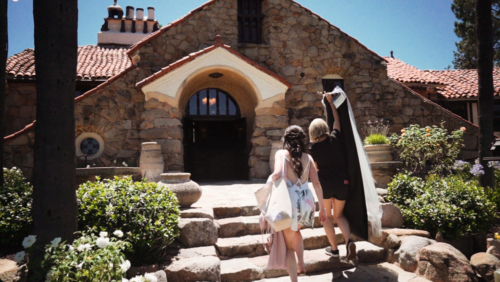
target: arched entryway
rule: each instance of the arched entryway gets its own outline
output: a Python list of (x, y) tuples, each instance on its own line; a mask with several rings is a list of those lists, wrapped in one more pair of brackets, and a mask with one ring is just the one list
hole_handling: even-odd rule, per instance
[(248, 179), (248, 173), (247, 126), (246, 118), (241, 117), (240, 107), (230, 94), (218, 88), (205, 88), (193, 94), (188, 101), (185, 108), (184, 124), (184, 159), (185, 169), (191, 173), (194, 180), (243, 180)]

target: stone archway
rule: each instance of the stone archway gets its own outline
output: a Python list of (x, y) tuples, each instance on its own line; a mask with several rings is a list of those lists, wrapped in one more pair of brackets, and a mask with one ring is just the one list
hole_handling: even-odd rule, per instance
[[(169, 116), (178, 119), (177, 125), (182, 126), (182, 120), (185, 115), (184, 109), (191, 96), (198, 91), (208, 88), (218, 88), (231, 94), (241, 110), (241, 117), (246, 119), (247, 144), (249, 172), (249, 178), (265, 178), (270, 174), (269, 163), (272, 142), (281, 137), (283, 129), (288, 125), (288, 120), (284, 98), (286, 93), (290, 86), (284, 79), (266, 69), (261, 67), (225, 45), (216, 45), (190, 55), (147, 78), (136, 85), (145, 95), (147, 106), (149, 101), (159, 101), (162, 108), (170, 112)], [(166, 134), (164, 138), (169, 140), (176, 139), (182, 142), (183, 136)], [(145, 111), (151, 111), (153, 116), (162, 112), (153, 113), (153, 109)], [(168, 151), (168, 147), (161, 149)], [(173, 142), (173, 141), (159, 141), (161, 142)], [(143, 116), (149, 116), (146, 112)], [(169, 125), (175, 123), (169, 121)]]

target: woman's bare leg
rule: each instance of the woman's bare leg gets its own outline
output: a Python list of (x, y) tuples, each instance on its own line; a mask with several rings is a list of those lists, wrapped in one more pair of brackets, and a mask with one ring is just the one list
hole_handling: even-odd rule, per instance
[(343, 214), (343, 210), (345, 205), (345, 201), (341, 201), (334, 198), (333, 199), (333, 208), (334, 212), (333, 216), (343, 235), (346, 245), (350, 237), (350, 231), (349, 224), (347, 220), (344, 216)]
[(294, 243), (294, 249), (297, 256), (298, 264), (298, 270), (302, 272), (306, 272), (304, 261), (304, 244), (302, 236), (300, 230), (301, 226), (299, 226), (299, 231), (296, 231), (294, 236), (294, 240), (293, 245)]
[(294, 249), (295, 233), (297, 233), (289, 228), (284, 230), (283, 229), (283, 233), (285, 238), (285, 243), (287, 248), (286, 255), (286, 260), (287, 270), (289, 274), (290, 278), (292, 282), (297, 282), (298, 280), (297, 269), (297, 263), (295, 258)]
[(333, 251), (338, 249), (335, 230), (333, 221), (332, 208), (332, 199), (324, 199), (324, 203), (326, 211), (327, 219), (323, 224), (324, 229), (326, 233), (328, 239), (331, 245)]

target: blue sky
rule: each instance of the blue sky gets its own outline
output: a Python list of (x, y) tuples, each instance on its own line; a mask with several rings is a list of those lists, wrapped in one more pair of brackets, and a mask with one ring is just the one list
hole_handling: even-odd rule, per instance
[[(358, 40), (370, 49), (382, 56), (389, 56), (392, 49), (396, 57), (421, 69), (443, 69), (452, 64), (455, 42), (459, 40), (453, 32), (455, 17), (451, 10), (452, 0), (414, 0), (410, 1), (392, 0), (296, 0), (302, 5), (310, 9)], [(28, 48), (34, 48), (33, 27), (32, 0), (9, 0), (8, 6), (9, 28), (9, 56)], [(112, 4), (113, 0), (79, 0), (79, 45), (97, 44), (97, 34), (107, 15), (106, 7)], [(181, 17), (208, 0), (185, 0), (181, 1), (163, 0), (119, 0), (118, 4), (122, 7), (130, 6), (146, 8), (151, 6), (156, 8), (156, 17), (163, 26)]]

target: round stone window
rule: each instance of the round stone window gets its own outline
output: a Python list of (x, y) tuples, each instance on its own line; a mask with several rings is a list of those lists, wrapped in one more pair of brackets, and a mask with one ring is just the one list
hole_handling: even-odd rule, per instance
[(77, 137), (75, 144), (76, 148), (76, 156), (81, 159), (87, 158), (87, 160), (91, 160), (99, 158), (102, 154), (104, 150), (104, 142), (103, 138), (99, 135), (95, 133), (87, 132), (88, 133), (83, 133)]

